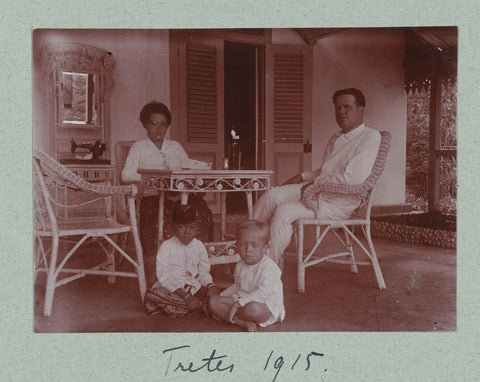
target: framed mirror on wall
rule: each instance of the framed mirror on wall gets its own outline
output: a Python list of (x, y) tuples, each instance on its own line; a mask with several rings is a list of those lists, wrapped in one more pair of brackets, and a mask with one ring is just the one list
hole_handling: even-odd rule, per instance
[(98, 107), (99, 103), (94, 90), (99, 86), (95, 84), (97, 76), (95, 74), (87, 73), (61, 72), (61, 73), (61, 93), (59, 97), (59, 105), (60, 119), (62, 123), (83, 124), (98, 124)]
[(40, 51), (40, 58), (43, 68), (42, 77), (49, 92), (49, 106), (52, 156), (64, 163), (101, 164), (110, 164), (110, 135), (108, 97), (114, 83), (112, 73), (115, 62), (112, 53), (100, 48), (78, 43), (51, 43), (43, 45)]

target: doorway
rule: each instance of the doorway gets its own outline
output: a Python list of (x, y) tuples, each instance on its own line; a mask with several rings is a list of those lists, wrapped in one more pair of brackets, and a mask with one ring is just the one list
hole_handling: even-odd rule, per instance
[[(224, 41), (224, 136), (225, 148), (224, 157), (228, 158), (232, 140), (232, 129), (239, 138), (241, 156), (240, 169), (247, 170), (256, 169), (258, 164), (257, 145), (258, 138), (257, 122), (258, 118), (257, 113), (257, 46), (243, 43)], [(246, 196), (242, 193), (227, 193), (227, 212), (234, 213), (242, 213), (247, 211)]]

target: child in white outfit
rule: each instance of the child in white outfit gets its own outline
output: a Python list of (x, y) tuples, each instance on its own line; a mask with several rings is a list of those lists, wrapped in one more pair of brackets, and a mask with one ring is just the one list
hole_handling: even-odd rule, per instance
[(212, 313), (217, 317), (242, 327), (250, 331), (256, 331), (257, 324), (264, 327), (284, 319), (285, 311), (283, 300), (283, 285), (281, 279), (281, 271), (275, 262), (266, 254), (269, 232), (268, 225), (254, 220), (249, 220), (239, 225), (237, 232), (237, 244), (241, 260), (237, 263), (234, 274), (234, 284), (217, 296), (213, 296), (209, 301), (209, 306)]
[(197, 224), (197, 212), (191, 205), (179, 205), (174, 208), (172, 219), (174, 223), (175, 235), (161, 244), (158, 251), (156, 267), (157, 281), (147, 292), (145, 296), (145, 304), (148, 314), (160, 311), (171, 316), (182, 317), (202, 309), (207, 315), (207, 298), (218, 293), (210, 275), (210, 265), (206, 248), (202, 242), (195, 238), (198, 229)]

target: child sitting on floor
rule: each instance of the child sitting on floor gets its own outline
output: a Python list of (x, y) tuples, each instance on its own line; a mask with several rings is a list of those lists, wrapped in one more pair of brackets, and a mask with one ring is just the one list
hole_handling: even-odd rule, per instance
[(198, 218), (196, 210), (191, 205), (178, 205), (174, 207), (172, 219), (175, 235), (161, 244), (157, 255), (156, 268), (157, 280), (152, 287), (146, 293), (144, 301), (148, 314), (161, 311), (170, 316), (183, 317), (202, 309), (207, 316), (207, 298), (218, 294), (210, 273), (210, 265), (207, 252), (203, 243), (194, 237), (198, 230), (197, 222)]
[(256, 331), (258, 324), (263, 327), (284, 319), (285, 311), (283, 300), (283, 285), (281, 279), (281, 271), (275, 262), (266, 254), (269, 232), (268, 226), (264, 223), (254, 220), (247, 220), (239, 225), (237, 232), (237, 241), (238, 249), (241, 259), (237, 264), (234, 273), (235, 283), (218, 296), (213, 296), (209, 301), (209, 307), (214, 316), (240, 326), (250, 331)]

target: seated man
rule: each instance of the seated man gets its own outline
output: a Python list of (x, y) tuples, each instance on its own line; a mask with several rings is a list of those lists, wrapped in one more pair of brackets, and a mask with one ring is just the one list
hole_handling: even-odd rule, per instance
[[(352, 185), (360, 184), (367, 178), (371, 171), (377, 155), (381, 140), (380, 132), (365, 126), (363, 122), (365, 105), (365, 97), (359, 89), (349, 88), (336, 91), (333, 96), (336, 120), (341, 130), (330, 138), (326, 147), (321, 165), (317, 170), (299, 174), (291, 178), (281, 186), (273, 188), (261, 196), (254, 207), (253, 218), (260, 221), (270, 224), (270, 256), (283, 268), (283, 254), (289, 243), (293, 232), (292, 224), (299, 218), (315, 218), (314, 212), (306, 207), (301, 201), (304, 188), (310, 184), (329, 183)], [(357, 195), (346, 195), (331, 193), (322, 193), (319, 197), (319, 208), (317, 216), (322, 219), (333, 219), (337, 220), (350, 217), (355, 209), (361, 204), (361, 197)]]

